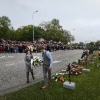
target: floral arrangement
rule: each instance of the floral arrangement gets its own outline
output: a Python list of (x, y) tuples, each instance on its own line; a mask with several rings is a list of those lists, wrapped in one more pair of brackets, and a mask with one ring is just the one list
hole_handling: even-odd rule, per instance
[(52, 79), (57, 82), (65, 82), (66, 81), (66, 77), (64, 75), (69, 73), (65, 72), (67, 71), (62, 69), (62, 71), (58, 73), (56, 73), (56, 74), (52, 76)]
[(63, 75), (55, 74), (57, 75), (53, 75), (52, 78), (54, 81), (58, 82), (62, 82), (66, 81), (66, 79)]
[(32, 60), (31, 58), (31, 65), (35, 67), (38, 66), (42, 65), (42, 61), (39, 57), (35, 56), (34, 56)]
[[(82, 74), (83, 67), (79, 65), (78, 64), (77, 62), (73, 62), (70, 67), (70, 71), (71, 75), (78, 75)], [(66, 71), (69, 73), (68, 67), (67, 66)]]
[(81, 66), (76, 67), (78, 68), (72, 67), (71, 70), (71, 74), (74, 75), (78, 75), (82, 74), (83, 67)]

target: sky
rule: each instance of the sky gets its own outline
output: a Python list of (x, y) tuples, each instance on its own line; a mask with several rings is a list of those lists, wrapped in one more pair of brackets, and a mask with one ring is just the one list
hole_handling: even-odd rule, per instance
[[(100, 0), (0, 0), (0, 17), (5, 16), (9, 17), (9, 18), (11, 21), (12, 26), (16, 29), (22, 26), (33, 24), (37, 26), (43, 22), (45, 22), (52, 21), (54, 18), (59, 20), (60, 25), (64, 28), (63, 29), (70, 31), (73, 36), (74, 34), (75, 40), (75, 42), (83, 42), (87, 43), (88, 42), (100, 40)], [(35, 13), (34, 13), (35, 11), (39, 11)]]

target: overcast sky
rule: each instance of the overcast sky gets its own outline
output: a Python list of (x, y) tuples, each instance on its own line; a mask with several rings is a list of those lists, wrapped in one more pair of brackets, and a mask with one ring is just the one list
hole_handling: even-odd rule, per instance
[[(55, 18), (59, 20), (61, 26), (65, 29), (72, 32), (70, 33), (75, 36), (75, 42), (81, 42), (79, 41), (86, 42), (95, 41), (100, 40), (100, 0), (0, 0), (0, 17), (3, 16), (8, 16), (11, 21), (12, 26), (16, 29), (20, 27), (25, 25), (29, 25), (34, 23), (34, 25), (38, 25), (42, 22), (47, 21), (45, 22), (50, 21)], [(33, 13), (37, 10), (38, 10), (38, 12), (34, 14)], [(33, 14), (33, 19), (32, 20), (32, 16)], [(76, 30), (73, 30), (74, 29)]]

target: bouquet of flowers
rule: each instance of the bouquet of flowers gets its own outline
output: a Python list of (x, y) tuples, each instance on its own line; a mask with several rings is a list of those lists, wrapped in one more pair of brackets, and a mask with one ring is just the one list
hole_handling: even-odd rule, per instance
[(74, 67), (71, 68), (71, 74), (74, 75), (78, 75), (82, 74), (83, 67), (81, 66), (77, 66), (76, 68)]
[(53, 75), (52, 78), (54, 81), (58, 82), (62, 82), (66, 81), (66, 77), (63, 76), (65, 75), (61, 75), (58, 73), (55, 74), (57, 75)]
[[(70, 67), (71, 67), (70, 71), (71, 75), (78, 75), (82, 74), (83, 67), (79, 65), (78, 64), (77, 62), (73, 62)], [(68, 66), (66, 70), (69, 74)]]
[(63, 69), (62, 68), (61, 72), (57, 73), (56, 74), (52, 76), (52, 79), (57, 82), (65, 82), (66, 80), (66, 76), (65, 75), (69, 73), (66, 72), (66, 68), (65, 70)]
[(35, 67), (42, 65), (42, 61), (39, 57), (35, 56), (34, 56), (32, 60), (31, 58), (31, 65)]

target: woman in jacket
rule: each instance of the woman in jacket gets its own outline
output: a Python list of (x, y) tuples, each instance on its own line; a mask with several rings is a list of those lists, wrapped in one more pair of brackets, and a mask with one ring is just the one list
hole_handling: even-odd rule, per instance
[(29, 50), (26, 52), (25, 59), (26, 71), (27, 83), (29, 83), (29, 73), (30, 71), (33, 79), (34, 80), (33, 68), (32, 70), (31, 65), (31, 60), (33, 57), (33, 56)]

